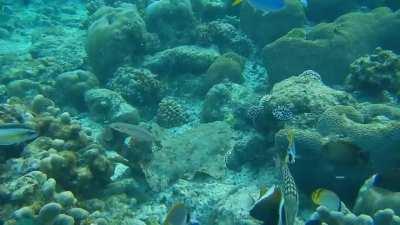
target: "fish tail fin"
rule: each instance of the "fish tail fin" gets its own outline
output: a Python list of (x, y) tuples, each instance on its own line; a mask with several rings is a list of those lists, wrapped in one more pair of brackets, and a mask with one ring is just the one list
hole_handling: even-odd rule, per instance
[(232, 6), (236, 6), (240, 4), (243, 0), (234, 0), (232, 4)]

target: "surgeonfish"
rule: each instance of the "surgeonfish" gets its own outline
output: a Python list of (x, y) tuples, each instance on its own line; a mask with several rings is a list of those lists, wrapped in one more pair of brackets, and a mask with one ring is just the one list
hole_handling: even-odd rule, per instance
[(110, 123), (109, 127), (112, 129), (125, 134), (129, 136), (138, 141), (143, 142), (150, 143), (155, 141), (155, 139), (151, 132), (144, 128), (136, 125), (125, 123), (120, 122)]
[(288, 163), (292, 164), (295, 163), (296, 154), (296, 150), (294, 138), (294, 134), (293, 130), (289, 129), (287, 133), (288, 147), (287, 153), (288, 155)]
[[(256, 9), (266, 12), (274, 11), (278, 11), (284, 8), (285, 6), (286, 5), (284, 0), (247, 0), (251, 6), (255, 8)], [(244, 0), (233, 0), (235, 1), (231, 4), (234, 6), (238, 5)]]
[(18, 124), (12, 123), (10, 124), (4, 124), (0, 125), (0, 147), (3, 146), (8, 146), (21, 144), (26, 142), (31, 141), (38, 137), (38, 133), (35, 130), (28, 126), (24, 124)]
[[(266, 13), (270, 12), (277, 11), (284, 9), (286, 6), (285, 0), (247, 0), (252, 7), (258, 10), (260, 10)], [(232, 4), (232, 6), (236, 6), (243, 2), (245, 0), (234, 0)], [(307, 7), (308, 5), (308, 1), (306, 0), (299, 0), (303, 5), (303, 6)]]
[[(264, 195), (260, 196), (259, 200), (257, 200), (251, 208), (250, 212), (250, 216), (258, 220), (263, 222), (263, 225), (278, 225), (283, 224), (284, 220), (284, 201), (281, 190), (277, 186), (272, 186)], [(263, 194), (263, 190), (259, 192)]]
[(299, 198), (297, 188), (293, 177), (288, 166), (288, 157), (287, 154), (283, 161), (278, 155), (275, 159), (276, 166), (279, 170), (281, 184), (280, 182), (280, 189), (282, 190), (284, 202), (284, 213), (286, 225), (294, 225), (296, 217), (298, 212), (299, 202)]
[(171, 208), (166, 217), (163, 223), (163, 225), (200, 225), (200, 223), (195, 219), (191, 218), (191, 215), (189, 210), (185, 205), (181, 203), (177, 203)]
[(381, 188), (394, 192), (400, 192), (400, 168), (396, 168), (398, 169), (394, 169), (375, 174), (372, 178), (372, 186)]

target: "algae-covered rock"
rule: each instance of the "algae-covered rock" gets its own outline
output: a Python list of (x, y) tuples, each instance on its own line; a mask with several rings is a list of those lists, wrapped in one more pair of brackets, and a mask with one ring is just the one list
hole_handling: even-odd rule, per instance
[(386, 8), (378, 8), (368, 13), (356, 12), (347, 14), (338, 18), (334, 23), (320, 23), (308, 31), (304, 29), (295, 29), (277, 40), (265, 46), (263, 50), (264, 63), (268, 69), (270, 81), (273, 83), (283, 80), (292, 74), (298, 74), (305, 70), (314, 70), (319, 72), (323, 81), (329, 84), (338, 84), (342, 83), (349, 72), (349, 64), (359, 57), (370, 52), (377, 47), (381, 46), (388, 49), (399, 50), (400, 47), (398, 43), (400, 26), (400, 12), (393, 12)]
[(200, 73), (205, 72), (208, 68), (219, 55), (219, 53), (213, 49), (197, 47), (198, 46), (179, 46), (174, 48), (168, 49), (158, 53), (153, 56), (147, 58), (144, 63), (145, 67), (149, 68), (153, 72), (162, 75), (173, 75), (185, 73)]
[(139, 115), (137, 109), (130, 105), (117, 93), (113, 91), (106, 89), (91, 89), (85, 93), (85, 101), (91, 115), (95, 120), (100, 121), (126, 122), (135, 124), (139, 122)]
[(178, 43), (185, 43), (190, 38), (192, 30), (195, 20), (192, 8), (191, 0), (159, 0), (151, 3), (146, 7), (145, 12), (145, 19), (147, 27), (151, 33), (152, 32), (157, 33), (161, 40), (164, 45), (168, 46), (168, 43), (174, 43), (175, 45)]
[(135, 5), (125, 4), (119, 8), (103, 7), (98, 10), (92, 15), (90, 20), (93, 21), (88, 30), (88, 36), (86, 45), (86, 49), (89, 63), (99, 80), (104, 81), (108, 79), (119, 65), (123, 62), (126, 57), (130, 56), (134, 58), (142, 54), (145, 50), (145, 44), (146, 28), (145, 23), (139, 14)]
[(232, 125), (233, 125), (244, 119), (244, 117), (241, 113), (247, 105), (254, 97), (254, 93), (250, 90), (243, 86), (237, 84), (231, 83), (222, 83), (213, 86), (207, 93), (204, 100), (202, 107), (201, 114), (200, 114), (202, 122), (225, 121)]
[(197, 173), (203, 173), (215, 178), (220, 178), (225, 174), (226, 170), (224, 157), (231, 147), (231, 143), (232, 131), (228, 124), (224, 122), (214, 122), (212, 123), (202, 124), (179, 135), (170, 134), (165, 136), (162, 141), (162, 149), (155, 152), (152, 160), (144, 170), (146, 179), (153, 190), (162, 190), (180, 178), (185, 178), (190, 179)]
[(56, 77), (55, 81), (57, 90), (63, 90), (62, 92), (58, 92), (58, 96), (59, 101), (65, 104), (70, 105), (70, 104), (74, 106), (81, 107), (84, 105), (84, 98), (85, 92), (91, 89), (95, 88), (100, 84), (96, 76), (90, 72), (81, 70), (75, 70), (77, 71), (72, 71), (61, 74)]
[(284, 35), (292, 29), (296, 27), (302, 27), (306, 23), (306, 19), (304, 10), (301, 1), (297, 0), (287, 0), (285, 9), (275, 12), (270, 12), (265, 15), (263, 11), (257, 11), (251, 6), (247, 3), (243, 5), (241, 9), (240, 20), (240, 25), (243, 31), (251, 38), (257, 43), (261, 46), (263, 46), (274, 41)]
[(346, 79), (346, 83), (349, 89), (353, 91), (361, 91), (369, 95), (381, 95), (383, 91), (386, 91), (398, 94), (400, 93), (400, 57), (391, 51), (378, 48), (373, 52), (375, 53), (369, 55), (363, 56), (359, 58), (350, 65), (350, 73)]

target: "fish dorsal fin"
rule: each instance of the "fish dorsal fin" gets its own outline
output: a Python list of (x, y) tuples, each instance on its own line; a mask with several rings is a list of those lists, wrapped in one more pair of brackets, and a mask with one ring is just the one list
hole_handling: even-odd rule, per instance
[(236, 6), (240, 4), (243, 0), (234, 0), (232, 4), (232, 6)]

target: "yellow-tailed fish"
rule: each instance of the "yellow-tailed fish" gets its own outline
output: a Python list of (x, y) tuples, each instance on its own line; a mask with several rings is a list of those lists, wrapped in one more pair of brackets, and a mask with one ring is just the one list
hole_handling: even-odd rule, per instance
[(263, 222), (263, 225), (277, 225), (284, 224), (283, 222), (285, 218), (283, 217), (284, 213), (283, 214), (284, 201), (281, 190), (277, 186), (272, 186), (265, 194), (260, 197), (260, 199), (255, 202), (250, 211), (250, 216), (258, 220)]
[(287, 153), (288, 157), (288, 163), (292, 163), (291, 164), (295, 163), (296, 154), (296, 150), (294, 138), (294, 134), (293, 130), (289, 129), (287, 133), (288, 147)]
[(341, 211), (342, 204), (340, 199), (337, 195), (337, 194), (329, 190), (321, 188), (320, 188), (318, 189), (317, 189), (312, 193), (311, 198), (314, 203), (318, 205), (324, 206), (329, 209), (332, 210), (337, 211)]
[(178, 203), (173, 206), (168, 213), (163, 223), (163, 225), (185, 225), (190, 224), (190, 215), (189, 210), (184, 204), (180, 203)]
[(3, 124), (1, 125), (0, 126), (0, 146), (8, 146), (20, 144), (29, 141), (34, 140), (37, 136), (38, 138), (38, 133), (33, 129), (26, 125), (22, 124)]
[(285, 161), (278, 157), (275, 158), (275, 161), (279, 170), (281, 184), (280, 182), (280, 189), (282, 190), (284, 202), (284, 209), (285, 219), (286, 225), (294, 225), (296, 217), (298, 212), (299, 202), (299, 198), (297, 189), (294, 178), (292, 176), (287, 163), (288, 156), (285, 157)]

